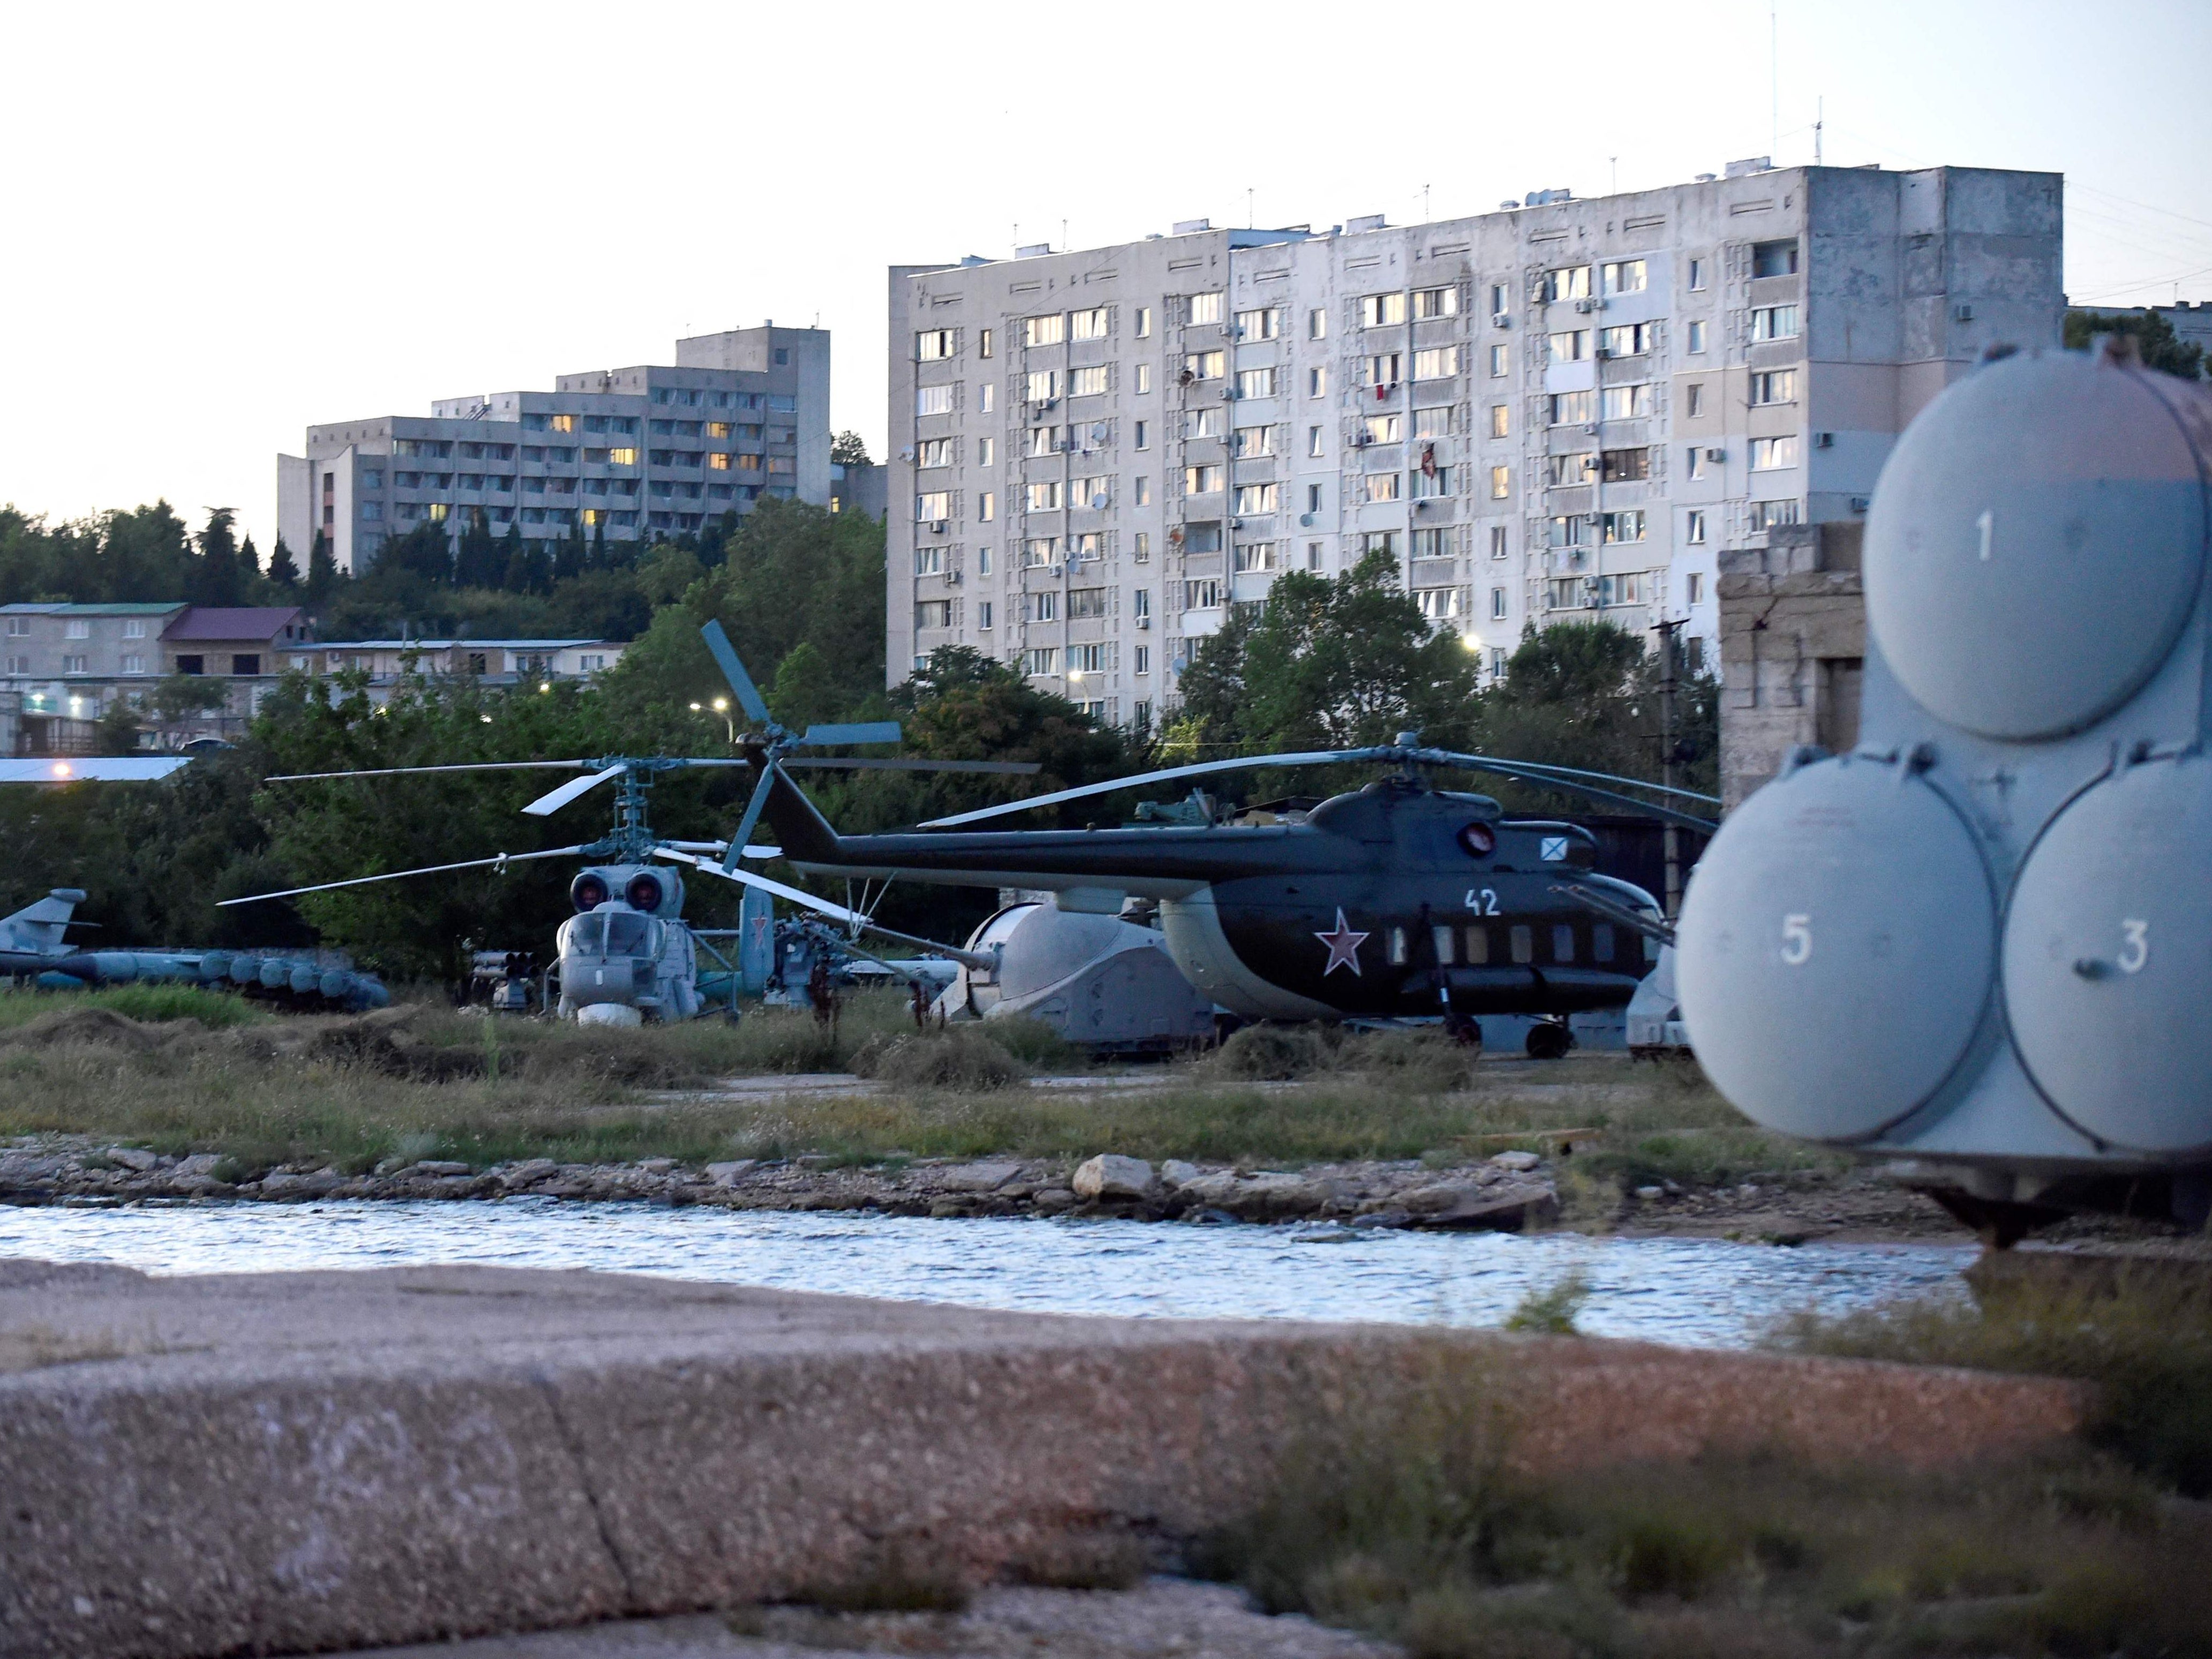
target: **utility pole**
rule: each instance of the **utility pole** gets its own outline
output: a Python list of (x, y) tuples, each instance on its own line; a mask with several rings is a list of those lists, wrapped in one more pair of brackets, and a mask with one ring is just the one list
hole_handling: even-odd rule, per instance
[[(1662, 782), (1670, 787), (1678, 787), (1677, 750), (1678, 635), (1687, 621), (1687, 617), (1656, 623), (1654, 629), (1661, 635), (1661, 661), (1660, 695)], [(1681, 895), (1680, 830), (1670, 820), (1663, 827), (1664, 871), (1664, 911), (1669, 921), (1680, 916)]]

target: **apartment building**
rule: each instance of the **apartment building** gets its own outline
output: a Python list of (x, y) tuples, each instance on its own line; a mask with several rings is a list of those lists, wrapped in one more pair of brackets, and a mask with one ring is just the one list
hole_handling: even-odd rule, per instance
[(1113, 723), (1144, 726), (1172, 702), (1175, 672), (1232, 605), (1259, 601), (1285, 569), (1337, 573), (1379, 550), (1436, 624), (1455, 630), (1497, 674), (1527, 627), (1601, 616), (1636, 631), (1680, 618), (1693, 663), (1717, 661), (1717, 556), (1762, 543), (1775, 526), (1859, 518), (1891, 443), (1915, 412), (1991, 344), (2055, 345), (2063, 313), (2059, 176), (1975, 169), (1772, 168), (1759, 159), (1684, 185), (1585, 201), (1547, 190), (1492, 214), (1407, 228), (1363, 218), (1331, 228), (1214, 229), (1202, 220), (1121, 246), (891, 270), (887, 680), (896, 684), (938, 645), (963, 642), (1011, 662)]
[(318, 532), (326, 534), (338, 569), (354, 574), (368, 569), (386, 539), (440, 521), (457, 538), (480, 509), (497, 535), (517, 525), (524, 541), (549, 544), (580, 529), (619, 541), (691, 533), (731, 510), (744, 514), (764, 495), (827, 505), (830, 498), (830, 336), (824, 330), (781, 328), (772, 325), (678, 340), (675, 363), (560, 375), (552, 392), (517, 391), (434, 401), (428, 416), (390, 416), (308, 428), (304, 456), (278, 456), (278, 525), (287, 544), (304, 555)]

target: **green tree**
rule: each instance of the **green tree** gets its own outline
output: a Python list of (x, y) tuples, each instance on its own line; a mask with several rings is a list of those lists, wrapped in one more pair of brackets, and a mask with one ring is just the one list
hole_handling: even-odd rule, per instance
[(2144, 366), (2192, 380), (2199, 379), (2205, 368), (2202, 345), (2181, 343), (2168, 319), (2155, 310), (2148, 309), (2110, 315), (2071, 309), (2063, 317), (2063, 342), (2069, 349), (2085, 349), (2097, 334), (2111, 332), (2133, 337)]
[(871, 462), (865, 441), (859, 433), (848, 429), (836, 434), (832, 439), (830, 459), (834, 465), (869, 465)]
[(557, 544), (551, 571), (551, 578), (555, 586), (582, 574), (586, 564), (586, 546), (580, 520), (571, 519), (568, 535)]
[(310, 611), (319, 611), (334, 596), (343, 579), (336, 566), (330, 538), (326, 532), (318, 529), (311, 544), (307, 576), (303, 587), (302, 599)]
[(171, 674), (160, 680), (144, 699), (142, 711), (149, 717), (158, 748), (174, 752), (188, 740), (198, 722), (196, 717), (222, 708), (228, 699), (228, 684), (219, 678), (195, 675)]
[(246, 591), (246, 576), (234, 534), (235, 510), (228, 507), (211, 507), (207, 524), (198, 538), (198, 556), (197, 566), (189, 575), (183, 596), (194, 605), (208, 606), (235, 606), (244, 603)]
[(301, 574), (293, 555), (280, 532), (274, 544), (267, 572), (270, 583), (288, 597), (295, 595), (301, 581)]

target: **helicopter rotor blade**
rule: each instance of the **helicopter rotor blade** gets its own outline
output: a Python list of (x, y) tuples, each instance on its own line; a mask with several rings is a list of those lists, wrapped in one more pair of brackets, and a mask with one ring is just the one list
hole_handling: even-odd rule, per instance
[[(1620, 784), (1713, 805), (1722, 805), (1720, 798), (1672, 786), (1613, 775), (1558, 766), (1549, 763), (1515, 760), (1509, 763), (1529, 772), (1603, 783)], [(1449, 751), (1421, 751), (1423, 755), (1447, 755)], [(1455, 761), (1462, 757), (1452, 754), (1449, 758)]]
[(1076, 787), (927, 821), (918, 827), (924, 829), (948, 828), (1134, 787), (1185, 778), (1261, 767), (1321, 764), (1343, 762), (1395, 758), (1399, 751), (1385, 748), (1364, 749), (1283, 754), (1193, 763)]
[[(1522, 763), (1444, 751), (1425, 751), (1431, 763), (1452, 764), (1469, 770), (1507, 777), (1560, 793), (1570, 793), (1622, 806), (1643, 816), (1656, 817), (1710, 836), (1717, 832), (1718, 823), (1673, 808), (1536, 770)], [(1634, 787), (1639, 781), (1624, 778), (1616, 781)]]
[(902, 736), (901, 726), (895, 721), (852, 723), (826, 723), (810, 726), (798, 741), (811, 746), (821, 745), (896, 744)]
[(1656, 920), (1580, 886), (1554, 883), (1547, 890), (1668, 947), (1676, 944), (1675, 929), (1662, 921)]
[(981, 971), (996, 968), (996, 959), (885, 927), (860, 913), (780, 882), (738, 870), (726, 869), (712, 860), (686, 853), (665, 842), (653, 848), (653, 854), (765, 891), (788, 902), (848, 926), (924, 948)]
[(749, 799), (739, 823), (730, 837), (721, 866), (725, 873), (734, 872), (749, 842), (751, 832), (758, 822), (775, 779), (777, 763), (772, 759), (765, 764), (760, 779)]
[(1040, 763), (845, 757), (793, 757), (778, 763), (787, 769), (895, 770), (923, 773), (959, 773), (998, 775), (1033, 775), (1042, 769)]
[(514, 854), (501, 854), (490, 858), (402, 871), (220, 901), (217, 908), (245, 904), (453, 871), (495, 866), (503, 869), (507, 863), (584, 854), (588, 847), (580, 845), (542, 851)]
[(603, 769), (585, 778), (573, 780), (558, 787), (525, 805), (521, 810), (526, 815), (548, 817), (601, 784), (623, 775), (630, 769), (625, 764), (618, 763)]
[(735, 651), (719, 620), (710, 620), (701, 631), (709, 651), (749, 718), (764, 727), (775, 725), (769, 709)]
[(595, 763), (586, 759), (544, 760), (498, 763), (477, 763), (273, 775), (263, 780), (268, 783), (430, 774), (518, 769), (590, 769)]

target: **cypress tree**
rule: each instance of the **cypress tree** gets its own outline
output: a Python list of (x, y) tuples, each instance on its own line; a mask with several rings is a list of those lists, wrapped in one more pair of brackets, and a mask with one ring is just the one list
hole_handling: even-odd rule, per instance
[(267, 573), (270, 583), (289, 596), (298, 586), (301, 579), (294, 556), (280, 532), (275, 543)]

